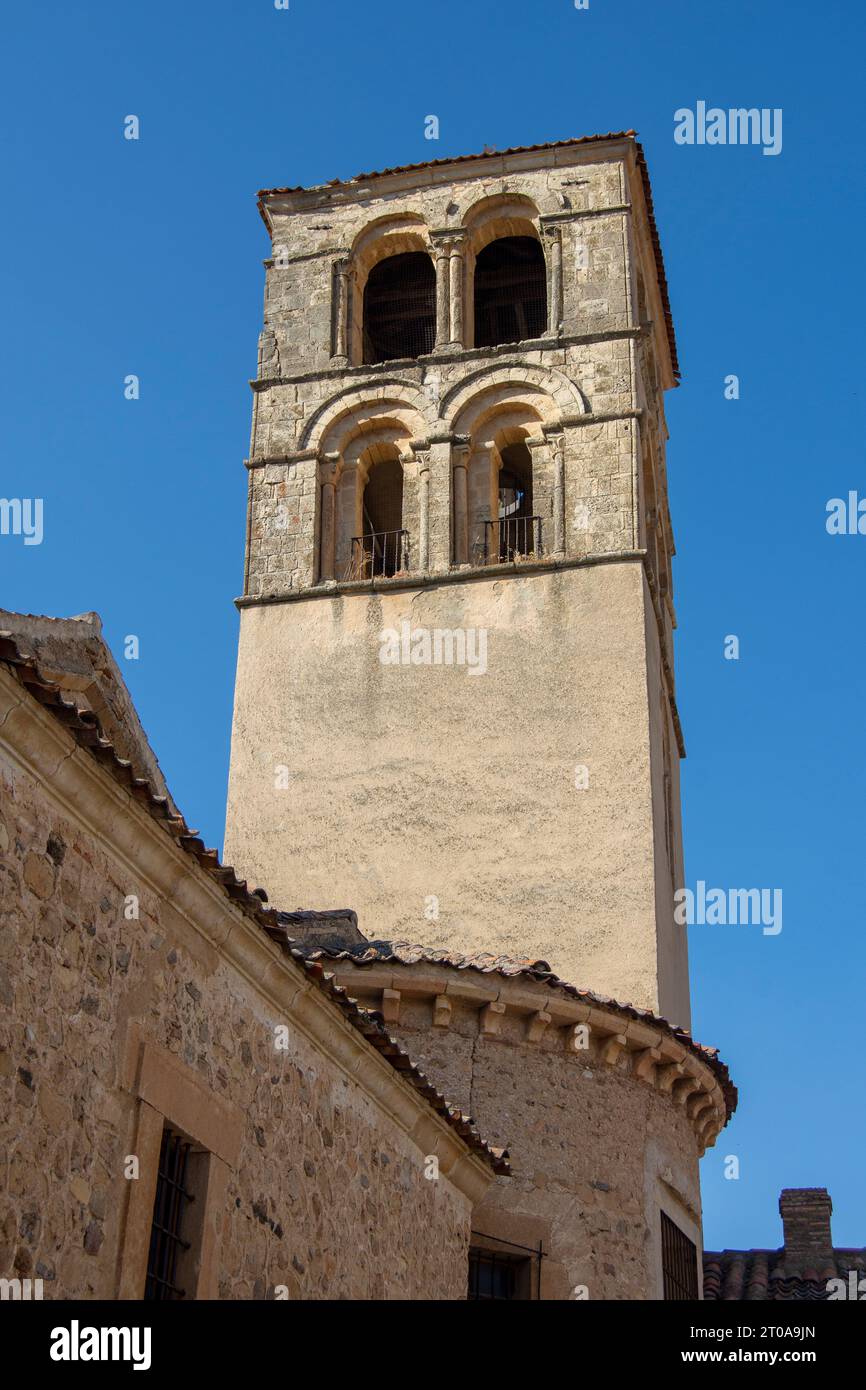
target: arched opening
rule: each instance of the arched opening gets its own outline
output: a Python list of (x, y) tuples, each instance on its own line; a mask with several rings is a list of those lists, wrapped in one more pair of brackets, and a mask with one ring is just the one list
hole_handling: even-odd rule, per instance
[(373, 266), (365, 285), (363, 309), (363, 362), (369, 364), (402, 358), (416, 358), (433, 350), (436, 330), (436, 277), (431, 257), (425, 252), (406, 252), (383, 259)]
[(362, 534), (353, 541), (353, 575), (358, 578), (390, 577), (408, 568), (408, 534), (403, 528), (403, 467), (398, 457), (373, 464), (365, 483), (361, 502)]
[(498, 478), (498, 534), (499, 560), (503, 562), (512, 560), (516, 554), (527, 555), (536, 550), (533, 504), (532, 460), (530, 450), (523, 441), (506, 446), (501, 452), (501, 465)]
[(547, 324), (547, 300), (546, 265), (543, 250), (538, 240), (530, 235), (495, 239), (477, 254), (475, 268), (474, 311), (476, 348), (538, 338), (544, 334)]

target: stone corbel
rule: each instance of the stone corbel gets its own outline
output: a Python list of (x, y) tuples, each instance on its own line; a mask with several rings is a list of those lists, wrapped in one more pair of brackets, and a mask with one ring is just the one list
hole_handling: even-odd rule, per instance
[(450, 999), (445, 995), (437, 995), (434, 1000), (433, 1023), (434, 1027), (446, 1029), (450, 1027), (452, 1016), (452, 1004)]
[(401, 995), (400, 991), (388, 988), (382, 990), (381, 1010), (385, 1023), (399, 1025), (400, 1019), (400, 1013)]
[(700, 1092), (692, 1095), (686, 1103), (686, 1113), (689, 1119), (695, 1122), (703, 1112), (709, 1108), (713, 1109), (713, 1103), (709, 1094), (704, 1089)]
[(525, 1038), (527, 1042), (533, 1045), (539, 1045), (551, 1021), (551, 1015), (544, 1010), (540, 1010), (528, 1019)]
[(496, 1037), (500, 1035), (502, 1018), (506, 1011), (506, 1005), (498, 1001), (491, 1001), (480, 1011), (480, 1032), (482, 1036), (491, 1037)]
[(653, 1084), (655, 1071), (658, 1064), (662, 1059), (662, 1055), (659, 1049), (654, 1047), (647, 1047), (632, 1054), (632, 1075)]
[(671, 1094), (673, 1086), (683, 1078), (685, 1072), (684, 1063), (676, 1062), (659, 1067), (656, 1072), (656, 1082), (658, 1090), (663, 1094)]
[(603, 1039), (600, 1045), (599, 1052), (601, 1059), (606, 1065), (615, 1066), (621, 1053), (627, 1048), (627, 1039), (623, 1033), (609, 1035)]

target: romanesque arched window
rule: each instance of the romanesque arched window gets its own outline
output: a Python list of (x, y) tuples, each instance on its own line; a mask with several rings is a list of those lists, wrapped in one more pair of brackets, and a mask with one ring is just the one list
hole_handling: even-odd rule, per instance
[(416, 358), (433, 350), (436, 331), (436, 286), (434, 265), (426, 252), (405, 252), (379, 261), (371, 270), (364, 290), (363, 309), (363, 363), (371, 364), (401, 358)]
[(547, 281), (545, 257), (539, 241), (532, 236), (515, 236), (496, 239), (478, 253), (475, 266), (474, 306), (475, 346), (482, 347), (537, 338), (543, 335), (547, 326)]
[(357, 578), (389, 577), (408, 568), (408, 537), (403, 525), (403, 468), (398, 456), (372, 464), (364, 486), (361, 505), (362, 533), (354, 541), (353, 570)]
[(517, 555), (528, 555), (540, 548), (536, 541), (536, 529), (533, 511), (533, 486), (532, 461), (529, 448), (523, 441), (501, 449), (501, 464), (498, 477), (498, 525), (496, 538), (500, 563), (510, 561)]

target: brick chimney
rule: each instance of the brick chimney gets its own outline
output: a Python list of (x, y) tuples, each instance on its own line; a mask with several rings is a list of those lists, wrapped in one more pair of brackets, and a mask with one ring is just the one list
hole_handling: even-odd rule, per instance
[(784, 1241), (784, 1264), (788, 1275), (803, 1275), (808, 1269), (819, 1275), (828, 1267), (833, 1266), (833, 1247), (831, 1231), (832, 1202), (827, 1190), (823, 1188), (783, 1189), (779, 1199), (779, 1208), (783, 1223)]

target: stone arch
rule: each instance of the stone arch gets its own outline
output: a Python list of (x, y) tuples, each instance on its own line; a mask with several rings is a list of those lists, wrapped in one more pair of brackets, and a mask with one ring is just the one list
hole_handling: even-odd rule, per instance
[[(549, 438), (559, 432), (564, 418), (586, 410), (578, 389), (561, 373), (520, 363), (479, 371), (450, 391), (439, 408), (448, 430), (464, 442), (455, 448), (453, 562), (482, 564), (501, 559), (503, 551), (524, 554), (561, 553), (563, 542), (563, 481), (561, 456)], [(532, 508), (521, 512), (522, 532), (503, 533), (502, 468), (513, 472), (515, 446), (519, 447)]]
[[(545, 310), (549, 304), (549, 272), (545, 242), (541, 235), (540, 213), (537, 205), (528, 195), (502, 192), (481, 198), (467, 210), (462, 222), (465, 234), (464, 255), (466, 294), (465, 317), (465, 340), (468, 346), (477, 346), (478, 334), (476, 330), (476, 274), (478, 259), (494, 242), (515, 239), (534, 241), (539, 249), (541, 282), (537, 292), (546, 298)], [(527, 338), (540, 335), (530, 330), (518, 336)], [(548, 315), (545, 311), (542, 333), (546, 331)]]
[(368, 419), (376, 428), (386, 413), (397, 416), (411, 427), (413, 437), (425, 437), (436, 424), (435, 412), (428, 396), (413, 382), (397, 378), (377, 380), (374, 386), (348, 387), (319, 406), (306, 423), (299, 442), (299, 449), (325, 449), (329, 451), (341, 448), (344, 442), (338, 427), (345, 420), (347, 437), (353, 428), (360, 433)]
[(354, 239), (350, 253), (349, 272), (348, 321), (347, 339), (349, 362), (354, 365), (362, 365), (364, 361), (364, 296), (371, 272), (384, 261), (397, 256), (418, 253), (427, 254), (433, 267), (433, 251), (427, 223), (419, 213), (405, 212), (377, 218), (366, 224)]
[(554, 369), (538, 367), (516, 361), (502, 363), (493, 368), (484, 368), (463, 379), (442, 398), (439, 409), (440, 418), (449, 432), (461, 434), (471, 433), (477, 421), (488, 411), (510, 401), (516, 404), (530, 404), (540, 412), (540, 417), (545, 424), (559, 424), (564, 416), (589, 413), (588, 404), (577, 386), (564, 374)]
[(402, 526), (408, 534), (397, 565), (385, 566), (392, 571), (405, 568), (409, 553), (416, 551), (420, 529), (419, 473), (414, 453), (415, 442), (425, 440), (432, 426), (432, 408), (425, 394), (410, 383), (383, 383), (382, 395), (373, 394), (378, 388), (344, 391), (320, 408), (307, 427), (308, 447), (315, 449), (320, 462), (318, 507), (319, 575), (323, 580), (368, 577), (353, 570), (353, 562), (359, 558), (353, 542), (369, 530), (364, 521), (364, 491), (373, 466), (397, 458), (403, 471), (402, 494)]

